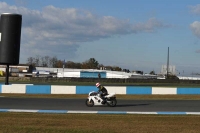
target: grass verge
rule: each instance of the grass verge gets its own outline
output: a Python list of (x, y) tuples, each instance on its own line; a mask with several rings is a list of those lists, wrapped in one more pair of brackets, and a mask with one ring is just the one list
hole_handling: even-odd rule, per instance
[(117, 115), (83, 114), (48, 114), (26, 113), (0, 113), (0, 133), (59, 133), (109, 133), (167, 133), (198, 133), (200, 130), (200, 116), (196, 116), (188, 115), (190, 116), (176, 115), (121, 115)]

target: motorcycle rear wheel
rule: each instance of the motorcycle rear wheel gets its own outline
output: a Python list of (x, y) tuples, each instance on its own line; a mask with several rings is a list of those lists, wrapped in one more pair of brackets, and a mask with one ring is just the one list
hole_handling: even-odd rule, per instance
[(94, 106), (94, 101), (93, 100), (89, 101), (89, 99), (86, 99), (86, 106), (90, 107)]
[(112, 100), (107, 102), (107, 105), (111, 107), (115, 107), (117, 103), (117, 100), (116, 99), (112, 99)]

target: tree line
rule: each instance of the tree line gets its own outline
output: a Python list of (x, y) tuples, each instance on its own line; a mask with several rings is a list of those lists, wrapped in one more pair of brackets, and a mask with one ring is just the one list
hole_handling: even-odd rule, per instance
[[(118, 71), (122, 71), (122, 68), (118, 66), (106, 66), (102, 64), (99, 63), (95, 58), (91, 58), (81, 63), (79, 62), (67, 61), (58, 59), (56, 56), (52, 57), (48, 56), (38, 56), (34, 57), (28, 57), (27, 59), (27, 63), (25, 64), (31, 65), (35, 67), (48, 67), (57, 68), (61, 68), (65, 67), (66, 68), (83, 69), (98, 69), (105, 68), (111, 70)], [(130, 70), (126, 69), (124, 70), (128, 70), (128, 71)]]

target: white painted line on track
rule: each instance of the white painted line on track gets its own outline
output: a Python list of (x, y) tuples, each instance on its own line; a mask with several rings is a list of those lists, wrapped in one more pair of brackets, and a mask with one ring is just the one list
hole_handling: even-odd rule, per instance
[(186, 114), (193, 115), (200, 115), (200, 112), (186, 112)]
[(37, 110), (31, 110), (19, 109), (9, 109), (8, 112), (26, 112), (35, 113), (39, 111)]
[(93, 114), (91, 113), (96, 114), (99, 112), (97, 111), (69, 111), (66, 113), (86, 113)]
[(127, 114), (157, 114), (157, 112), (127, 112)]
[(144, 114), (142, 115), (149, 114), (166, 115), (200, 115), (200, 112), (132, 112), (128, 111), (130, 112), (118, 111), (87, 111), (73, 110), (67, 111), (69, 110), (37, 110), (21, 109), (0, 109), (0, 112), (19, 112), (26, 113), (24, 112), (31, 113), (64, 113), (68, 114), (72, 113), (77, 114), (82, 114), (80, 113), (85, 114)]

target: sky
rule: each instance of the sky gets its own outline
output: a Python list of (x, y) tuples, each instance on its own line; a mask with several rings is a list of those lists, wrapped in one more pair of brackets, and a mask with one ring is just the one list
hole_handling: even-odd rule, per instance
[(169, 64), (176, 66), (176, 71), (182, 75), (189, 75), (192, 73), (200, 73), (200, 4), (199, 0), (114, 0), (41, 0), (0, 0), (0, 13), (17, 13), (22, 15), (22, 26), (20, 52), (20, 63), (27, 63), (27, 57), (45, 56), (56, 57), (61, 60), (79, 62), (83, 62), (91, 58), (95, 58), (100, 64), (112, 66), (118, 66), (124, 69), (145, 71), (143, 72), (146, 73), (153, 71), (160, 73), (162, 65), (167, 65), (168, 49), (169, 46)]

